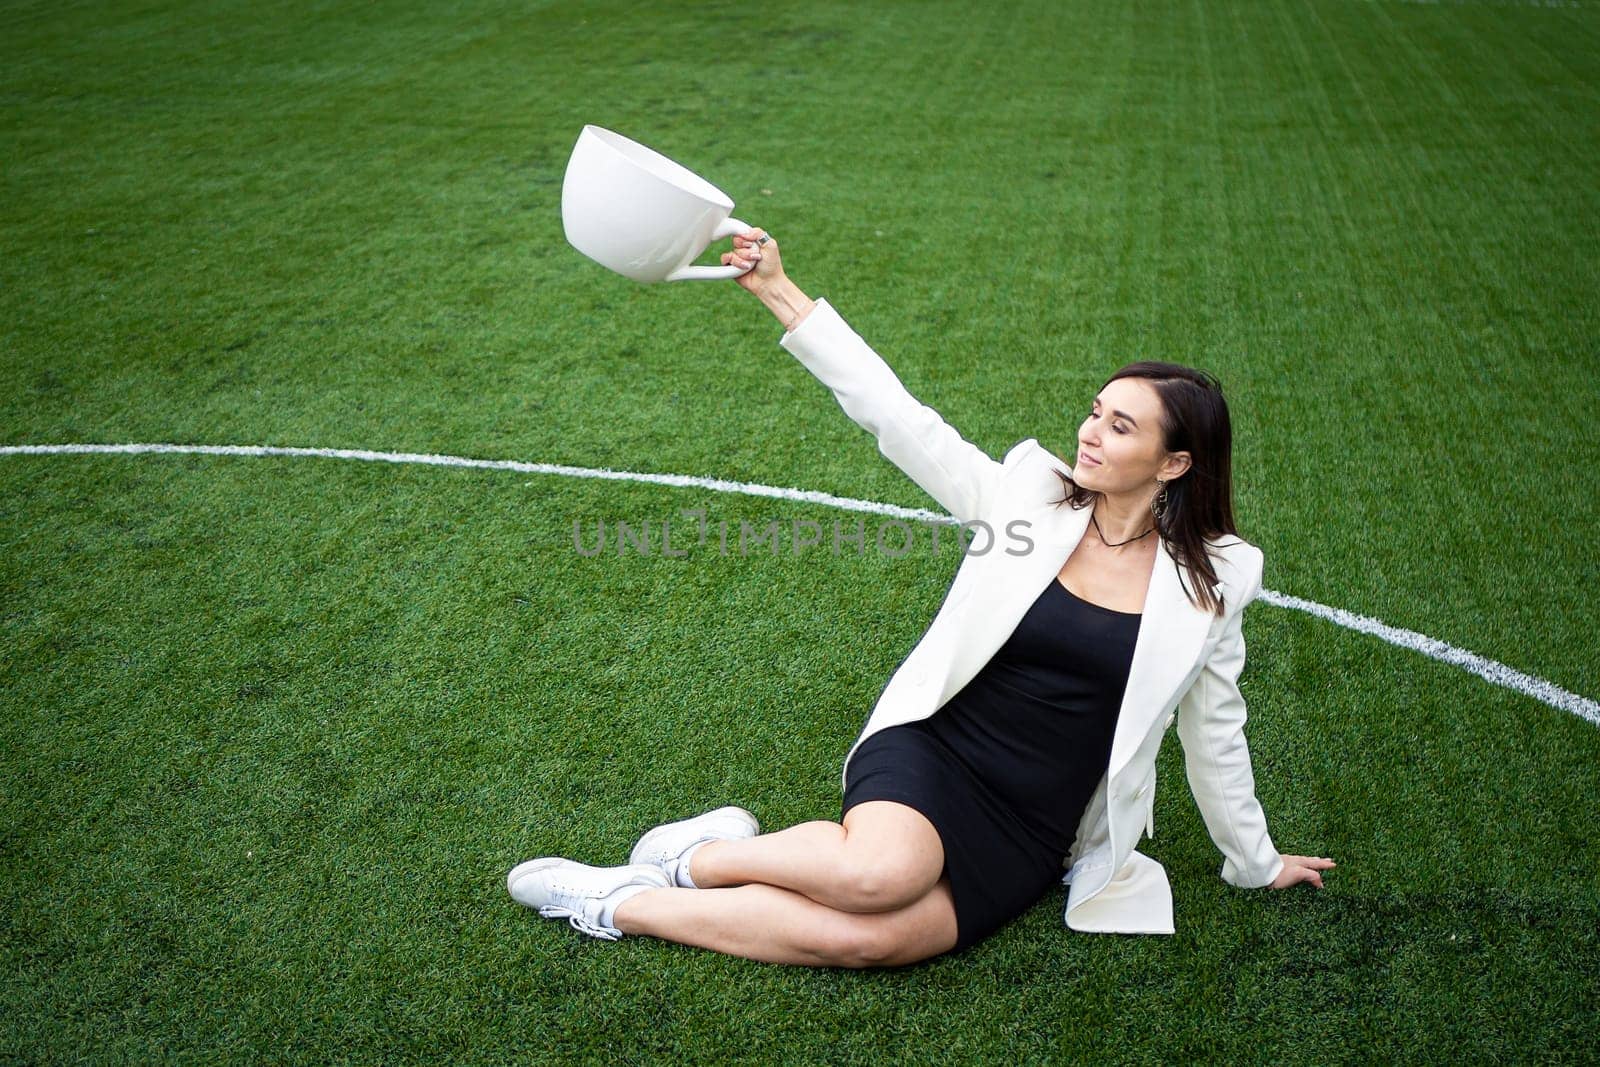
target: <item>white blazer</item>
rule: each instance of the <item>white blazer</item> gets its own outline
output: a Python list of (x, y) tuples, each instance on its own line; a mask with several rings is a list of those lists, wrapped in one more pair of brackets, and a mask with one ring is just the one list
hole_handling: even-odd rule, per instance
[[(1143, 833), (1152, 836), (1157, 751), (1175, 717), (1188, 779), (1209, 834), (1224, 856), (1220, 877), (1239, 888), (1266, 887), (1283, 869), (1258, 802), (1243, 728), (1247, 712), (1237, 682), (1246, 654), (1240, 623), (1244, 608), (1260, 591), (1263, 554), (1252, 544), (1235, 538), (1211, 544), (1227, 612), (1221, 618), (1195, 607), (1180, 586), (1176, 562), (1163, 544), (1157, 552), (1108, 766), (1082, 817), (1062, 881), (1070, 886), (1064, 920), (1075, 931), (1173, 934), (1172, 895), (1163, 866), (1133, 849)], [(998, 462), (964, 439), (932, 409), (912, 397), (889, 367), (824, 299), (779, 343), (832, 391), (846, 414), (877, 438), (879, 449), (960, 522), (983, 520), (994, 534), (991, 550), (965, 554), (936, 617), (888, 682), (845, 762), (866, 738), (885, 727), (929, 717), (965, 685), (1007, 639), (1047, 582), (1054, 579), (1088, 527), (1090, 510), (1054, 505), (1064, 492), (1055, 471), (1072, 469), (1031, 438), (1019, 442)], [(1008, 524), (1021, 520), (1025, 539), (1007, 536)], [(989, 538), (978, 532), (977, 549)]]

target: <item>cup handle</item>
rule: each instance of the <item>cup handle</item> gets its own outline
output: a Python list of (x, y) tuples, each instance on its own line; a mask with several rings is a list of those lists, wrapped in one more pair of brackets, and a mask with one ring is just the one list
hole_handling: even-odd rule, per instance
[[(739, 277), (753, 268), (741, 268), (730, 264), (717, 266), (701, 265), (687, 265), (672, 272), (664, 280), (669, 281), (692, 280), (724, 280)], [(719, 224), (712, 236), (712, 242), (748, 231), (751, 227), (737, 219), (730, 217)]]

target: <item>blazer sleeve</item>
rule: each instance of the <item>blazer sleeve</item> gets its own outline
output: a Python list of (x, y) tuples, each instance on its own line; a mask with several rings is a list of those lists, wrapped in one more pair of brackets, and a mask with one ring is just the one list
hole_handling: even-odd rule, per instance
[(1180, 700), (1177, 727), (1185, 758), (1187, 777), (1210, 836), (1224, 856), (1220, 877), (1230, 884), (1243, 888), (1260, 888), (1272, 883), (1284, 865), (1269, 835), (1262, 807), (1256, 797), (1250, 756), (1244, 732), (1247, 708), (1238, 684), (1246, 653), (1241, 624), (1245, 607), (1258, 595), (1262, 580), (1259, 562), (1243, 596), (1229, 610), (1222, 635), (1194, 683)]
[(819, 299), (801, 323), (779, 342), (831, 391), (847, 416), (876, 437), (879, 450), (961, 523), (981, 516), (1002, 474), (1002, 465), (962, 437), (935, 410), (914, 398), (886, 364), (825, 300)]

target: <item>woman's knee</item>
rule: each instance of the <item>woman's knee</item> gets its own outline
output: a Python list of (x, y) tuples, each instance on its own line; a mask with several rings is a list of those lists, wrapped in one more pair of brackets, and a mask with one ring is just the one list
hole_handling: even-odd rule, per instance
[(847, 854), (839, 878), (838, 892), (851, 910), (861, 912), (886, 912), (906, 907), (925, 896), (938, 880), (941, 871), (932, 869), (932, 865), (904, 855), (867, 853), (864, 849)]
[(944, 859), (943, 850), (936, 828), (923, 814), (899, 803), (864, 803), (851, 811), (836, 874), (838, 895), (849, 910), (867, 912), (889, 911), (908, 906), (925, 896), (941, 877)]
[(849, 918), (835, 924), (821, 948), (823, 957), (830, 965), (855, 969), (890, 966), (906, 955), (907, 947), (903, 934), (894, 924), (876, 917), (863, 916)]
[(854, 914), (841, 916), (831, 927), (826, 952), (829, 962), (836, 966), (858, 968), (903, 966), (931, 958), (953, 948), (958, 938), (957, 924), (949, 894), (943, 887), (937, 886), (915, 904), (891, 914), (876, 915)]

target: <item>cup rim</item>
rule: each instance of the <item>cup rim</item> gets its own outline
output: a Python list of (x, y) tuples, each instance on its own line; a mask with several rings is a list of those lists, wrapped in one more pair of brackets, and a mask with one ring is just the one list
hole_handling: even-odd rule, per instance
[(585, 124), (579, 138), (588, 138), (631, 163), (670, 183), (684, 192), (731, 211), (735, 204), (727, 194), (699, 175), (659, 152), (610, 129), (593, 124)]

